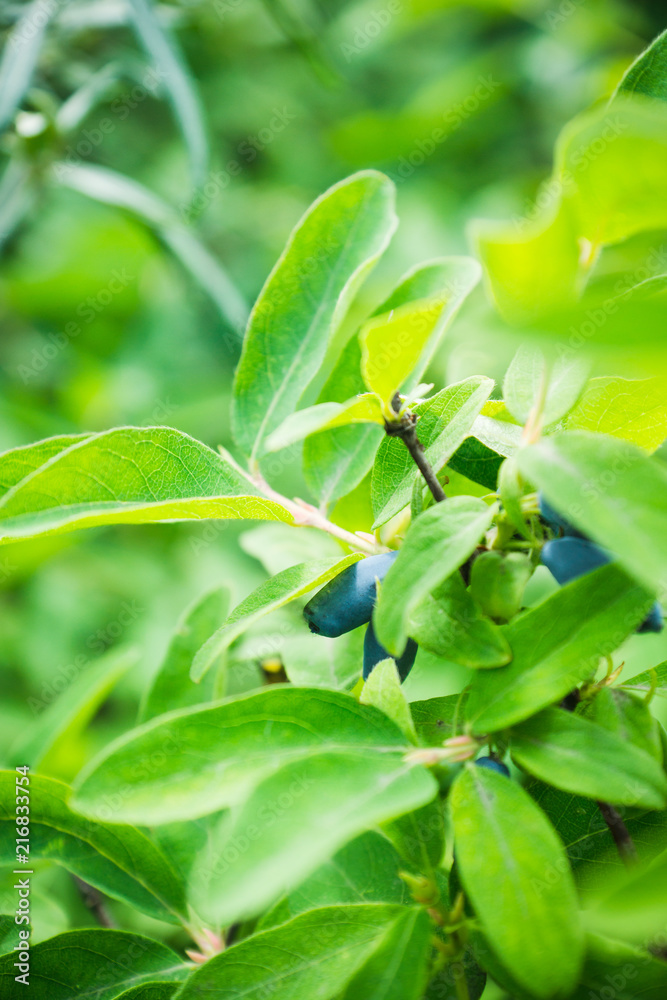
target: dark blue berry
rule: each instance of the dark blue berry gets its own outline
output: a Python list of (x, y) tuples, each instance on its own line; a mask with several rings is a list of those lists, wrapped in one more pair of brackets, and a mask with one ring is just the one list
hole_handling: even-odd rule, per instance
[(477, 766), (494, 771), (507, 777), (510, 777), (510, 772), (507, 766), (499, 760), (488, 756), (477, 758), (474, 763)]
[(559, 584), (564, 585), (581, 576), (611, 562), (611, 557), (594, 543), (585, 538), (573, 537), (564, 537), (549, 541), (543, 546), (541, 554), (541, 561), (547, 567)]
[(663, 630), (664, 624), (662, 609), (659, 603), (655, 602), (646, 618), (638, 628), (637, 632), (654, 632), (658, 633)]
[[(549, 541), (542, 547), (541, 562), (547, 567), (559, 584), (563, 585), (612, 561), (612, 557), (593, 542), (583, 537), (564, 537)], [(660, 605), (656, 601), (646, 618), (638, 628), (637, 632), (660, 632), (663, 628), (663, 617)]]
[(565, 536), (583, 538), (587, 537), (563, 516), (556, 511), (554, 507), (545, 499), (541, 492), (538, 496), (539, 508), (541, 516), (545, 523), (554, 530), (561, 530)]
[[(363, 677), (365, 681), (375, 666), (392, 655), (378, 642), (371, 619), (368, 625), (364, 640)], [(406, 679), (414, 663), (418, 648), (417, 644), (413, 639), (409, 639), (402, 655), (396, 659), (396, 663), (401, 682)]]
[(369, 622), (376, 598), (376, 579), (382, 580), (390, 568), (398, 553), (394, 552), (368, 557), (350, 566), (328, 583), (309, 601), (304, 610), (304, 616), (312, 632), (328, 637), (337, 637)]

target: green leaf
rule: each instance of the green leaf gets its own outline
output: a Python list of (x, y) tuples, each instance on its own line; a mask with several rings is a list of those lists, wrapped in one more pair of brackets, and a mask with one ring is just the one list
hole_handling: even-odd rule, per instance
[[(445, 329), (457, 313), (466, 297), (479, 281), (481, 270), (477, 262), (470, 258), (453, 257), (431, 262), (428, 268), (419, 268), (409, 273), (383, 307), (383, 313), (377, 312), (363, 327), (359, 335), (362, 348), (361, 368), (365, 385), (388, 404), (399, 387), (416, 387), (435, 352)], [(409, 288), (411, 301), (405, 296)]]
[(481, 610), (466, 588), (459, 574), (453, 574), (422, 602), (412, 615), (409, 622), (409, 633), (420, 646), (451, 661), (473, 669), (497, 667), (508, 663), (511, 658), (511, 650), (501, 630), (491, 621), (482, 615)]
[(617, 89), (617, 93), (630, 94), (639, 94), (648, 97), (661, 100), (667, 100), (667, 30), (656, 37), (648, 47), (631, 65), (624, 75)]
[(506, 457), (512, 457), (521, 445), (522, 432), (521, 427), (506, 420), (487, 416), (484, 412), (473, 421), (472, 435), (484, 445), (499, 455)]
[(370, 904), (358, 906), (324, 907), (304, 913), (286, 924), (254, 935), (216, 956), (195, 972), (177, 995), (177, 1000), (199, 1000), (203, 996), (210, 995), (222, 1000), (243, 996), (244, 1000), (261, 1000), (269, 994), (273, 1000), (295, 1000), (300, 997), (316, 1000), (331, 1000), (340, 994), (355, 975), (384, 943), (392, 929), (411, 912), (403, 907)]
[(208, 145), (200, 102), (196, 91), (194, 82), (173, 39), (163, 26), (152, 0), (129, 0), (133, 23), (136, 33), (146, 52), (152, 59), (172, 105), (190, 157), (194, 186), (199, 187), (206, 183), (208, 170)]
[(661, 377), (642, 379), (626, 379), (618, 377), (598, 377), (589, 381), (580, 400), (565, 420), (565, 426), (572, 430), (583, 430), (612, 435), (633, 443), (649, 452), (655, 451), (667, 437), (667, 381)]
[(323, 363), (330, 335), (339, 324), (358, 287), (386, 247), (397, 222), (393, 211), (394, 187), (387, 177), (374, 171), (363, 171), (335, 185), (313, 204), (292, 233), (287, 246), (268, 279), (252, 311), (234, 384), (233, 425), (237, 442), (254, 460), (262, 455), (267, 434), (295, 410), (300, 397)]
[(60, 184), (94, 200), (128, 211), (151, 229), (165, 246), (170, 250), (202, 290), (210, 297), (226, 325), (236, 330), (245, 324), (248, 312), (246, 303), (227, 273), (218, 261), (179, 218), (173, 208), (135, 180), (100, 166), (81, 163), (56, 162), (53, 166), (54, 179)]
[[(167, 859), (146, 835), (133, 827), (117, 825), (115, 803), (122, 793), (119, 789), (99, 810), (102, 817), (113, 822), (92, 822), (71, 811), (67, 804), (69, 789), (64, 783), (32, 774), (30, 781), (30, 860), (46, 859), (56, 863), (112, 897), (123, 900), (143, 912), (170, 923), (186, 922), (187, 914), (183, 885)], [(0, 771), (0, 823), (6, 834), (0, 842), (0, 863), (11, 864), (15, 861), (16, 796), (15, 771)]]
[(382, 825), (382, 830), (390, 839), (393, 845), (410, 868), (433, 879), (442, 862), (445, 848), (445, 821), (443, 803), (439, 794), (428, 803), (395, 819)]
[(20, 17), (6, 40), (0, 64), (0, 130), (4, 130), (12, 119), (30, 85), (39, 56), (48, 24), (59, 8), (49, 0), (34, 0), (26, 5)]
[(171, 1000), (179, 986), (178, 982), (172, 983), (155, 981), (131, 988), (119, 995), (118, 1000)]
[(207, 844), (195, 860), (190, 885), (190, 897), (197, 911), (215, 927), (256, 915), (292, 889), (347, 842), (371, 827), (411, 811), (431, 800), (438, 790), (434, 778), (425, 768), (406, 764), (403, 753), (390, 744), (373, 753), (372, 745), (345, 748), (341, 738), (339, 746), (323, 744), (300, 757), (292, 750), (282, 768), (264, 779), (241, 806), (236, 807), (213, 828)]
[[(306, 439), (304, 446), (304, 473), (308, 487), (324, 506), (353, 490), (363, 479), (371, 466), (379, 441), (384, 435), (380, 427), (372, 424), (359, 424), (340, 427), (318, 433), (316, 437)], [(354, 336), (345, 347), (318, 397), (320, 404), (330, 401), (343, 403), (353, 396), (364, 392), (365, 388), (360, 369), (361, 361), (361, 349), (358, 337)]]
[(664, 499), (667, 494), (667, 469), (664, 463), (647, 455), (634, 445), (614, 438), (582, 431), (569, 431), (554, 437), (546, 438), (520, 452), (517, 457), (521, 472), (543, 491), (549, 503), (593, 540), (608, 548), (629, 572), (648, 587), (661, 591), (667, 589), (667, 510)]
[(128, 989), (155, 981), (183, 981), (190, 970), (172, 950), (159, 942), (140, 935), (115, 930), (89, 929), (67, 932), (30, 947), (29, 991), (24, 984), (15, 982), (14, 954), (0, 957), (0, 989), (5, 1000), (17, 1000), (28, 993), (35, 1000), (111, 1000), (123, 996)]
[[(479, 221), (472, 226), (472, 233), (480, 259), (484, 267), (488, 291), (502, 315), (509, 319), (525, 322), (575, 300), (579, 270), (580, 250), (571, 211), (560, 202), (540, 215), (534, 222), (516, 217), (511, 223)], [(544, 192), (562, 191), (562, 179), (554, 173), (544, 186)], [(553, 205), (553, 193), (548, 200)]]
[(581, 976), (581, 984), (570, 1000), (588, 1000), (605, 997), (605, 991), (613, 990), (613, 1000), (663, 1000), (667, 987), (667, 964), (651, 955), (648, 950), (590, 933), (587, 937), (587, 953)]
[(432, 948), (431, 941), (432, 924), (425, 909), (413, 906), (405, 910), (389, 930), (380, 946), (360, 971), (355, 975), (342, 996), (342, 1000), (358, 1000), (361, 996), (367, 1000), (421, 1000), (427, 983), (429, 960)]
[(513, 759), (529, 773), (558, 788), (596, 799), (605, 799), (615, 804), (641, 806), (651, 809), (667, 809), (667, 778), (660, 762), (633, 744), (623, 740), (621, 736), (578, 716), (557, 708), (548, 708), (512, 729), (510, 747)]
[(2, 955), (13, 952), (15, 945), (18, 945), (20, 941), (19, 934), (19, 926), (16, 924), (14, 915), (0, 914), (0, 955)]
[(539, 409), (542, 425), (547, 426), (562, 418), (576, 403), (584, 387), (589, 369), (578, 357), (563, 356), (552, 361), (547, 359), (540, 349), (530, 344), (524, 344), (517, 351), (507, 371), (503, 386), (503, 395), (508, 410), (519, 423), (525, 424), (534, 410)]
[(502, 455), (491, 449), (475, 437), (468, 437), (460, 446), (448, 462), (447, 468), (481, 485), (491, 492), (496, 492), (499, 471), (504, 459)]
[(605, 885), (604, 889), (593, 896), (585, 915), (586, 926), (594, 932), (619, 938), (639, 944), (644, 944), (663, 934), (667, 917), (667, 852), (663, 850), (652, 862), (621, 871)]
[(22, 480), (58, 454), (75, 444), (87, 439), (92, 435), (84, 434), (78, 435), (61, 435), (9, 450), (0, 455), (0, 497), (5, 494)]
[(479, 605), (485, 614), (496, 621), (509, 621), (521, 610), (526, 586), (533, 572), (533, 566), (529, 556), (521, 552), (502, 552), (498, 550), (491, 550), (479, 554), (472, 564), (470, 575), (470, 595)]
[(196, 686), (190, 678), (190, 671), (195, 655), (215, 631), (228, 612), (231, 597), (230, 588), (223, 586), (210, 591), (192, 605), (185, 613), (172, 637), (164, 659), (148, 690), (139, 714), (139, 721), (143, 722), (169, 711), (210, 701), (216, 696), (218, 679), (216, 670), (209, 674), (209, 683)]
[(411, 302), (435, 298), (444, 300), (445, 304), (429, 340), (418, 361), (403, 384), (404, 391), (412, 391), (421, 381), (437, 351), (444, 335), (467, 297), (480, 281), (482, 272), (479, 263), (473, 258), (465, 256), (451, 256), (433, 259), (417, 265), (406, 273), (390, 296), (379, 306), (374, 315), (379, 316)]
[(366, 681), (359, 697), (360, 704), (373, 705), (394, 721), (409, 740), (416, 743), (417, 739), (409, 705), (402, 687), (395, 661), (391, 658), (387, 658), (376, 665)]
[(663, 198), (667, 175), (667, 107), (661, 102), (651, 102), (618, 93), (609, 107), (601, 107), (578, 116), (563, 129), (557, 144), (555, 174), (564, 179), (564, 201), (572, 215), (577, 236), (586, 239), (593, 247), (622, 240), (644, 230), (653, 230), (667, 225), (667, 212)]
[(362, 394), (343, 403), (329, 402), (320, 403), (296, 412), (287, 417), (277, 429), (268, 435), (265, 444), (265, 452), (273, 452), (289, 446), (311, 435), (347, 425), (361, 423), (373, 423), (384, 426), (384, 419), (379, 398), (373, 394)]
[(594, 698), (581, 704), (579, 711), (583, 717), (617, 736), (620, 740), (641, 750), (662, 764), (663, 755), (659, 724), (644, 701), (632, 694), (619, 688), (606, 687), (599, 691)]
[[(567, 851), (576, 882), (581, 889), (589, 893), (600, 888), (608, 877), (624, 867), (609, 829), (595, 801), (562, 791), (535, 779), (530, 779), (525, 788), (547, 816), (559, 835)], [(655, 857), (663, 850), (667, 825), (667, 813), (640, 809), (622, 809), (623, 819), (642, 860), (647, 861)]]
[[(259, 495), (255, 488), (218, 454), (186, 434), (169, 428), (128, 428), (107, 431), (88, 437), (60, 451), (8, 490), (0, 501), (0, 530), (3, 542), (63, 532), (96, 525), (210, 518), (240, 518), (291, 521), (292, 517), (284, 507)], [(8, 452), (0, 458), (0, 471), (7, 461), (12, 476), (16, 467), (16, 453)]]
[[(430, 399), (413, 407), (418, 419), (417, 428), (419, 439), (425, 450), (427, 459), (437, 473), (456, 451), (470, 431), (474, 421), (493, 389), (493, 380), (482, 376), (467, 379), (446, 388)], [(397, 438), (385, 437), (378, 450), (373, 470), (372, 499), (376, 527), (386, 522), (410, 502), (414, 482), (419, 474), (409, 453), (403, 442)]]
[(370, 831), (351, 841), (343, 847), (262, 918), (258, 926), (258, 930), (266, 930), (309, 910), (324, 906), (369, 903), (409, 904), (410, 898), (406, 884), (397, 876), (402, 867), (401, 858), (388, 839), (377, 832)]
[(667, 660), (655, 667), (637, 674), (629, 680), (623, 682), (622, 687), (633, 691), (637, 691), (647, 693), (651, 691), (655, 685), (656, 694), (667, 694)]
[(365, 385), (369, 391), (377, 394), (384, 403), (389, 404), (396, 391), (402, 386), (407, 374), (413, 370), (438, 324), (446, 304), (445, 298), (435, 298), (402, 305), (384, 315), (371, 318), (363, 327), (359, 335), (362, 348), (361, 370)]
[(531, 533), (527, 527), (521, 504), (521, 500), (525, 491), (524, 484), (520, 475), (515, 456), (503, 461), (498, 474), (498, 490), (502, 505), (503, 511), (509, 521), (525, 539), (531, 540)]
[[(377, 427), (357, 426), (326, 431), (313, 441), (305, 441), (304, 460), (306, 480), (311, 491), (324, 504), (343, 496), (355, 488), (367, 473), (382, 435)], [(414, 370), (406, 382), (406, 389), (412, 389), (417, 385), (448, 324), (455, 315), (464, 298), (478, 279), (479, 271), (476, 263), (469, 258), (452, 257), (436, 259), (417, 266), (407, 273), (393, 292), (377, 309), (373, 315), (378, 316), (417, 300), (443, 298), (447, 301), (433, 335)], [(361, 348), (358, 336), (353, 336), (341, 354), (319, 397), (319, 402), (332, 401), (343, 402), (355, 395), (364, 392), (365, 387), (361, 372)]]
[(422, 601), (467, 559), (492, 521), (494, 509), (480, 500), (469, 497), (453, 497), (428, 509), (412, 524), (403, 546), (383, 582), (374, 614), (375, 629), (379, 640), (392, 655), (400, 655), (406, 646), (410, 619)]
[(350, 690), (359, 680), (362, 668), (365, 626), (334, 639), (320, 636), (314, 645), (311, 633), (287, 635), (281, 647), (280, 653), (288, 679), (293, 685), (319, 687), (345, 691)]
[(137, 728), (110, 745), (80, 775), (75, 785), (74, 808), (92, 817), (107, 816), (109, 801), (113, 802), (115, 821), (131, 820), (151, 825), (201, 816), (245, 800), (259, 783), (290, 763), (299, 763), (328, 750), (351, 753), (376, 747), (383, 748), (391, 758), (405, 748), (405, 739), (395, 724), (374, 708), (359, 705), (354, 699), (341, 693), (313, 689), (276, 686), (217, 704), (174, 712)]
[(432, 698), (426, 700), (411, 702), (410, 707), (420, 743), (429, 746), (441, 746), (445, 740), (456, 734), (455, 725), (457, 720), (460, 727), (465, 717), (465, 706), (467, 695), (453, 694), (447, 696)]
[(335, 560), (322, 560), (299, 564), (283, 571), (262, 584), (238, 605), (222, 625), (217, 629), (196, 654), (192, 665), (191, 676), (194, 681), (199, 681), (217, 657), (240, 635), (252, 624), (263, 616), (279, 608), (314, 589), (318, 588), (340, 574), (345, 568), (362, 558), (362, 553), (355, 553)]
[(13, 765), (29, 765), (33, 770), (39, 769), (42, 774), (69, 778), (71, 747), (77, 736), (83, 731), (115, 685), (130, 669), (137, 666), (141, 659), (140, 652), (137, 648), (117, 647), (110, 650), (96, 662), (79, 673), (64, 692), (50, 704), (32, 723), (29, 729), (11, 749), (9, 762)]
[[(456, 779), (450, 795), (456, 854), (462, 881), (491, 947), (513, 978), (533, 996), (543, 998), (568, 995), (577, 983), (583, 957), (583, 940), (574, 885), (561, 843), (547, 820), (523, 789), (502, 775), (467, 764), (462, 774)], [(501, 878), (489, 878), (489, 872), (503, 873)]]
[(294, 530), (293, 526), (280, 523), (263, 522), (246, 530), (240, 535), (239, 543), (242, 550), (257, 559), (269, 575), (274, 575), (299, 563), (311, 559), (340, 558), (341, 550), (340, 543), (327, 533), (313, 527), (300, 527), (298, 531)]
[(502, 629), (514, 656), (510, 664), (497, 670), (476, 673), (471, 684), (466, 713), (467, 719), (478, 733), (498, 731), (519, 722), (561, 698), (596, 671), (601, 656), (608, 654), (634, 631), (645, 615), (651, 599), (615, 565), (607, 565), (574, 581)]

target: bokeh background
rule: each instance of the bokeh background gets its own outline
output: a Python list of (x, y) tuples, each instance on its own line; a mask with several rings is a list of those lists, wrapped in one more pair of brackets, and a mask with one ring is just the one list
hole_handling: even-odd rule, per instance
[[(400, 229), (365, 290), (360, 310), (377, 304), (406, 269), (427, 257), (469, 251), (466, 232), (469, 219), (531, 216), (540, 184), (549, 173), (555, 137), (570, 117), (610, 94), (626, 66), (664, 26), (664, 4), (631, 0), (482, 0), (473, 4), (437, 0), (184, 0), (156, 5), (161, 21), (173, 36), (200, 103), (211, 160), (206, 164), (198, 134), (183, 135), (170, 93), (123, 0), (47, 0), (53, 9), (31, 86), (18, 117), (8, 121), (0, 142), (4, 178), (0, 183), (0, 450), (56, 434), (128, 424), (170, 424), (215, 446), (230, 446), (228, 407), (232, 374), (241, 347), (243, 303), (252, 303), (301, 213), (326, 187), (359, 168), (376, 167), (397, 182)], [(110, 527), (6, 547), (0, 551), (0, 757), (48, 726), (50, 705), (96, 683), (93, 726), (73, 718), (70, 736), (50, 758), (50, 772), (69, 780), (98, 747), (132, 724), (146, 680), (157, 666), (180, 614), (191, 601), (216, 583), (229, 583), (237, 600), (263, 579), (261, 536), (243, 536), (248, 525)], [(441, 384), (476, 372), (501, 377), (503, 361), (472, 337), (450, 337), (432, 376)], [(40, 890), (40, 938), (89, 919), (67, 878), (50, 869)], [(667, 657), (664, 637), (632, 639), (628, 655), (640, 669)], [(119, 189), (108, 179), (81, 193), (81, 168), (99, 165), (130, 181)], [(7, 34), (27, 5), (0, 0), (0, 32)], [(466, 307), (460, 330), (470, 329), (484, 292), (480, 288)], [(245, 683), (257, 683), (256, 655), (247, 647)], [(410, 678), (410, 697), (425, 697), (425, 673)], [(139, 651), (130, 670), (122, 672), (122, 658), (130, 645)], [(54, 160), (63, 163), (58, 184), (50, 171)]]

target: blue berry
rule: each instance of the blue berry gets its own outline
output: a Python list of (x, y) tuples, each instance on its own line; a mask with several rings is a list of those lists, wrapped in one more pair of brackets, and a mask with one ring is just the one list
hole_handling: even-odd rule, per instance
[[(541, 562), (547, 567), (559, 584), (563, 585), (612, 561), (612, 557), (593, 542), (583, 537), (564, 537), (549, 541), (542, 547)], [(656, 601), (643, 623), (638, 627), (637, 632), (661, 632), (664, 626), (661, 606)]]
[[(363, 677), (365, 681), (377, 664), (392, 655), (378, 642), (371, 619), (368, 625), (364, 640)], [(409, 639), (402, 655), (395, 660), (401, 681), (406, 679), (414, 663), (418, 648), (417, 644), (413, 639)]]
[(541, 516), (545, 523), (554, 530), (560, 529), (565, 536), (583, 538), (587, 537), (581, 532), (564, 517), (556, 511), (554, 507), (545, 499), (541, 492), (538, 496), (539, 508)]
[(611, 557), (594, 543), (585, 538), (573, 537), (564, 537), (549, 541), (543, 546), (541, 554), (541, 562), (547, 567), (559, 584), (564, 585), (581, 576), (611, 562)]
[(369, 622), (376, 598), (376, 579), (382, 580), (390, 568), (398, 553), (391, 552), (366, 558), (350, 566), (323, 587), (307, 604), (304, 610), (304, 616), (312, 632), (328, 637), (337, 637)]
[(507, 777), (510, 777), (510, 772), (507, 766), (499, 760), (488, 756), (477, 758), (474, 763), (477, 766), (494, 771)]

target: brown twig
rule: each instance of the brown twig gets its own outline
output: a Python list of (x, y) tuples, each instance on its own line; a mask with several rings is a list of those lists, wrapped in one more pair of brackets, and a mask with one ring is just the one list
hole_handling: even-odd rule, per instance
[(614, 840), (619, 856), (627, 867), (632, 867), (637, 861), (637, 851), (631, 836), (621, 816), (614, 806), (604, 801), (597, 800), (597, 804)]
[[(604, 800), (596, 800), (597, 805), (609, 829), (615, 843), (619, 856), (626, 866), (630, 867), (637, 862), (637, 851), (631, 836), (621, 816), (614, 806)], [(567, 711), (574, 712), (581, 699), (581, 692), (576, 688), (562, 699), (559, 707)]]
[(76, 876), (72, 876), (77, 889), (84, 904), (94, 917), (101, 927), (113, 929), (117, 926), (114, 921), (108, 913), (105, 904), (105, 898), (99, 891), (84, 880)]
[[(417, 419), (414, 413), (407, 411), (405, 415), (393, 421), (385, 421), (385, 430), (388, 436), (399, 438), (403, 441), (426, 483), (435, 501), (440, 502), (446, 499), (446, 495), (432, 467), (426, 458), (423, 446), (417, 437), (416, 424)], [(395, 405), (393, 400), (391, 405)]]

